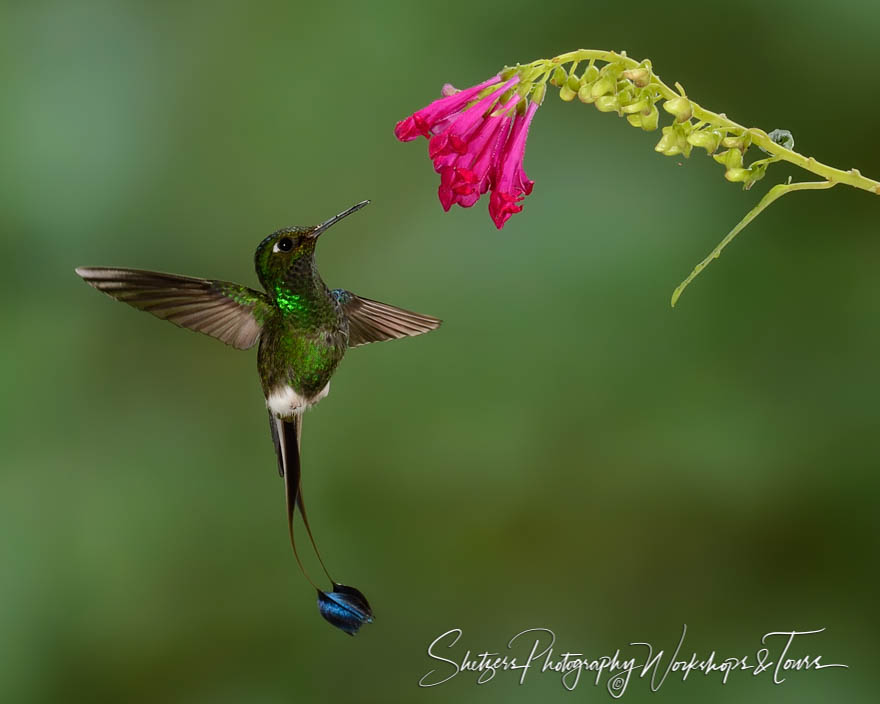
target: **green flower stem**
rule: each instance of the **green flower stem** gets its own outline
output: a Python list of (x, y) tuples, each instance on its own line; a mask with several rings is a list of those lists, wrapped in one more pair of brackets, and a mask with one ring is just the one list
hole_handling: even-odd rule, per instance
[(779, 184), (771, 188), (768, 192), (759, 202), (724, 238), (703, 261), (698, 264), (688, 276), (674, 291), (671, 298), (671, 306), (674, 307), (685, 288), (696, 278), (706, 266), (719, 257), (726, 246), (751, 222), (766, 208), (773, 202), (787, 193), (803, 190), (818, 190), (827, 189), (835, 186), (837, 182), (829, 180), (821, 182), (804, 182), (784, 184)]
[[(812, 157), (806, 157), (773, 141), (765, 131), (757, 128), (747, 128), (731, 120), (724, 115), (707, 110), (691, 100), (693, 114), (696, 119), (722, 129), (730, 130), (750, 135), (752, 144), (757, 145), (768, 153), (824, 178), (833, 184), (841, 183), (880, 195), (880, 182), (864, 177), (856, 168), (845, 171), (822, 164)], [(560, 55), (550, 60), (540, 60), (531, 65), (537, 66), (544, 65), (547, 69), (574, 61), (595, 60), (619, 64), (632, 69), (646, 67), (644, 63), (627, 57), (625, 52), (618, 52), (580, 49)], [(667, 101), (681, 96), (681, 94), (664, 83), (652, 72), (651, 84)]]

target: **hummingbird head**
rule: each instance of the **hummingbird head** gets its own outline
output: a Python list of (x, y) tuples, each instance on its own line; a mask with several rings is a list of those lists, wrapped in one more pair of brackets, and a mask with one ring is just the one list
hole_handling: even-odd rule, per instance
[(277, 283), (287, 280), (299, 272), (311, 273), (317, 240), (324, 232), (337, 222), (368, 204), (368, 199), (359, 203), (318, 225), (312, 226), (294, 226), (280, 229), (264, 239), (257, 248), (255, 255), (255, 266), (257, 274), (263, 287), (269, 290)]

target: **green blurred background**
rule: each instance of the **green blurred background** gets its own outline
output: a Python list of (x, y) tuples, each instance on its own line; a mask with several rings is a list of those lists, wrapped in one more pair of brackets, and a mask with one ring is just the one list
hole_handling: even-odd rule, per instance
[[(90, 702), (527, 701), (610, 697), (585, 681), (571, 694), (550, 674), (518, 684), (509, 673), (480, 688), (468, 674), (432, 690), (418, 689), (429, 641), (454, 626), (465, 630), (460, 651), (503, 650), (509, 637), (530, 626), (553, 628), (563, 649), (603, 654), (636, 639), (670, 650), (688, 623), (687, 653), (752, 654), (767, 630), (829, 629), (799, 649), (851, 668), (799, 674), (778, 688), (765, 677), (670, 679), (656, 695), (639, 679), (624, 696), (628, 701), (873, 701), (877, 691), (878, 407), (880, 201), (852, 188), (794, 195), (772, 207), (669, 309), (671, 289), (775, 181), (802, 174), (779, 165), (750, 193), (723, 181), (721, 168), (697, 152), (688, 163), (654, 154), (656, 138), (582, 104), (550, 99), (536, 116), (525, 161), (536, 190), (501, 233), (490, 223), (485, 204), (443, 215), (424, 142), (401, 145), (392, 136), (394, 122), (431, 100), (445, 81), (469, 86), (504, 66), (581, 47), (619, 49), (650, 59), (666, 81), (680, 80), (694, 99), (747, 125), (793, 130), (799, 151), (880, 177), (876, 132), (879, 5), (874, 2), (611, 3), (409, 3), (64, 2), (3, 2), (0, 29), (4, 110), (0, 111), (0, 211), (3, 311), (0, 431), (0, 699), (5, 702)], [(281, 225), (315, 223), (366, 197), (374, 203), (322, 240), (318, 260), (327, 283), (444, 318), (439, 333), (350, 352), (333, 381), (333, 393), (304, 423), (304, 481), (317, 538), (338, 577), (365, 590), (378, 620), (352, 640), (323, 622), (289, 552), (282, 494), (251, 352), (243, 353), (140, 314), (89, 289), (72, 273), (75, 265), (127, 265), (255, 283), (251, 254), (261, 238)]]

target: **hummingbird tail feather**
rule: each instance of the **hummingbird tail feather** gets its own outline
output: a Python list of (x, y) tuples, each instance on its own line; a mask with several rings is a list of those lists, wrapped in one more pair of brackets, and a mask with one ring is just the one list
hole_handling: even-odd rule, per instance
[(325, 574), (332, 584), (335, 582), (326, 567), (317, 546), (310, 527), (304, 504), (301, 483), (297, 495), (297, 504), (314, 551)]
[(293, 521), (300, 483), (301, 469), (296, 427), (298, 420), (291, 423), (272, 417), (273, 427), (273, 436), (280, 467), (285, 483), (287, 513), (289, 537), (296, 561), (301, 571), (310, 583), (317, 588), (304, 566), (299, 555), (295, 541)]
[(298, 565), (311, 584), (315, 586), (301, 562), (295, 542), (293, 525), (295, 508), (299, 508), (309, 538), (321, 566), (328, 579), (333, 582), (318, 549), (309, 524), (302, 497), (300, 451), (302, 417), (298, 414), (291, 420), (283, 420), (275, 417), (270, 410), (270, 428), (278, 460), (279, 471), (285, 482), (288, 525), (291, 544)]
[(274, 447), (276, 451), (276, 455), (277, 459), (279, 476), (283, 479), (285, 475), (284, 460), (281, 448), (281, 438), (279, 428), (281, 424), (270, 409), (269, 414), (269, 425)]
[[(290, 420), (277, 419), (270, 410), (270, 423), (272, 436), (285, 485), (289, 536), (297, 564), (308, 581), (317, 592), (319, 612), (325, 620), (350, 635), (354, 635), (362, 625), (373, 621), (373, 614), (369, 602), (360, 590), (334, 581), (328, 572), (319, 553), (309, 525), (302, 497), (301, 484), (300, 441), (302, 417), (298, 413)], [(307, 572), (299, 556), (294, 537), (293, 519), (296, 506), (298, 506), (311, 542), (320, 563), (332, 586), (331, 590), (326, 592), (318, 588)]]

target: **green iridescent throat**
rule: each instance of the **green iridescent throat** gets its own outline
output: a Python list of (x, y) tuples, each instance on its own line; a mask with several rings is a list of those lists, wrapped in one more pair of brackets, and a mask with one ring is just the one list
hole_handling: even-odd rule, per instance
[(304, 300), (303, 296), (294, 293), (280, 284), (275, 284), (274, 289), (276, 303), (281, 311), (285, 314), (290, 315), (301, 316), (309, 312), (309, 307)]

